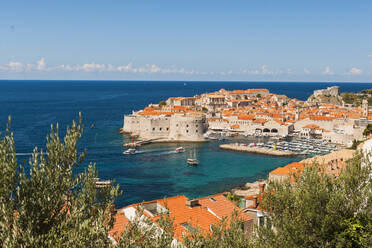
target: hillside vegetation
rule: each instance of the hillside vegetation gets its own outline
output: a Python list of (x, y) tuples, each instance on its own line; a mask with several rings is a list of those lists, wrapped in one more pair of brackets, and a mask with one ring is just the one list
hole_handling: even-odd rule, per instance
[(345, 103), (349, 104), (353, 104), (356, 106), (360, 106), (362, 105), (362, 101), (363, 99), (367, 99), (368, 101), (368, 105), (371, 106), (372, 104), (372, 89), (365, 89), (358, 93), (345, 92), (341, 94), (342, 99)]
[(338, 96), (327, 95), (323, 95), (317, 96), (311, 95), (308, 99), (307, 101), (312, 103), (325, 104), (342, 105), (342, 97)]

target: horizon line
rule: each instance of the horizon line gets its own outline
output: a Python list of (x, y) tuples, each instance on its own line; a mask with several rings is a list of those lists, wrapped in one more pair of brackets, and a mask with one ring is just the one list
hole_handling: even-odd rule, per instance
[(336, 84), (351, 83), (372, 84), (372, 81), (370, 82), (344, 81), (296, 81), (292, 80), (284, 81), (271, 81), (259, 80), (255, 81), (235, 80), (168, 80), (170, 79), (164, 80), (152, 80), (144, 79), (146, 80), (137, 79), (133, 80), (119, 79), (0, 79), (0, 83), (2, 81), (81, 81), (83, 82), (88, 81), (103, 82), (101, 81), (116, 82), (173, 82), (178, 83), (176, 82), (185, 83), (190, 82), (190, 83), (194, 82), (207, 83), (219, 82), (234, 83), (319, 83), (332, 84), (332, 83)]

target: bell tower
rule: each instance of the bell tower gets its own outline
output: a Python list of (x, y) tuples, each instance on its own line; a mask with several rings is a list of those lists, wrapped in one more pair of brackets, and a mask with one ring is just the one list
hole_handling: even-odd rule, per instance
[(367, 99), (363, 99), (362, 104), (363, 113), (363, 117), (368, 118), (368, 113), (369, 109), (368, 105), (368, 101)]

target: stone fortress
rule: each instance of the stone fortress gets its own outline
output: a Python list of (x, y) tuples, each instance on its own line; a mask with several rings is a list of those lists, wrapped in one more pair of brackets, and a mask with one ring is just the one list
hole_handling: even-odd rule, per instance
[(124, 118), (124, 124), (123, 131), (129, 133), (134, 136), (138, 136), (139, 138), (144, 140), (149, 139), (153, 140), (154, 139), (161, 141), (203, 141), (204, 137), (203, 135), (206, 130), (206, 119), (204, 115), (176, 114), (148, 115), (143, 115), (134, 113), (131, 115), (126, 115)]
[(326, 89), (315, 90), (313, 94), (316, 97), (323, 95), (338, 96), (339, 96), (340, 92), (340, 87), (338, 86), (331, 86), (333, 87), (329, 87)]
[[(295, 136), (303, 138), (313, 138), (324, 139), (330, 142), (349, 146), (354, 139), (359, 140), (363, 138), (362, 133), (372, 116), (365, 102), (361, 108), (346, 108), (342, 106), (330, 104), (314, 104), (296, 99), (291, 99), (284, 95), (273, 94), (266, 89), (253, 89), (229, 91), (222, 89), (216, 92), (206, 93), (190, 97), (172, 97), (158, 104), (152, 104), (142, 110), (136, 111), (129, 115), (124, 115), (124, 125), (121, 131), (137, 137), (141, 140), (166, 141), (189, 141), (196, 142), (205, 140), (207, 134), (211, 132), (218, 132), (228, 134), (241, 134), (263, 136)], [(326, 95), (339, 96), (340, 91), (338, 85), (322, 90), (316, 90), (313, 95)]]

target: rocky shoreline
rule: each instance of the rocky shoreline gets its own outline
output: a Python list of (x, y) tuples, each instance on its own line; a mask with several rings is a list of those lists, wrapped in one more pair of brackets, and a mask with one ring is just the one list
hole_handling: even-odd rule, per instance
[(231, 193), (240, 197), (246, 197), (259, 194), (260, 192), (260, 184), (265, 184), (267, 183), (266, 180), (262, 179), (258, 179), (257, 181), (253, 182), (252, 183), (248, 182), (243, 185), (239, 186), (237, 186), (225, 192), (227, 193)]

